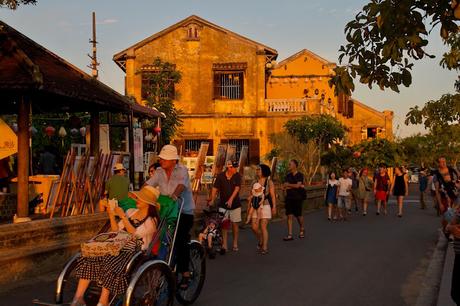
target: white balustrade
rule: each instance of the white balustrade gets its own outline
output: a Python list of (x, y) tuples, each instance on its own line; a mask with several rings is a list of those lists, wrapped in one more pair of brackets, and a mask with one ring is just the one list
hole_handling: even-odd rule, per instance
[(308, 108), (307, 103), (315, 103), (313, 102), (319, 103), (319, 99), (265, 99), (267, 111), (273, 113), (279, 112), (290, 113), (303, 113), (308, 112)]

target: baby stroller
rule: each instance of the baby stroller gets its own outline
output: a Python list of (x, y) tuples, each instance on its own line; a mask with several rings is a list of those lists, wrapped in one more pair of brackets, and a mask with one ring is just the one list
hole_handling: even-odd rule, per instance
[(202, 243), (205, 248), (208, 255), (210, 259), (214, 259), (217, 252), (222, 254), (223, 251), (222, 246), (222, 227), (225, 222), (227, 222), (228, 216), (227, 210), (221, 208), (217, 209), (203, 210), (204, 215), (203, 222), (202, 233), (208, 228), (211, 223), (215, 223), (215, 233), (212, 237), (212, 242), (211, 247), (209, 247), (206, 240), (202, 241)]

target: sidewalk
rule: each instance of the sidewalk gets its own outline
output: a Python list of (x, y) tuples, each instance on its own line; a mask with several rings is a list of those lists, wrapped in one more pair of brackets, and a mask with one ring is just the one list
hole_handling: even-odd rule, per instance
[(440, 289), (437, 304), (437, 306), (455, 306), (455, 304), (452, 300), (450, 295), (451, 287), (451, 281), (454, 259), (455, 256), (452, 243), (449, 243), (447, 249), (444, 266)]

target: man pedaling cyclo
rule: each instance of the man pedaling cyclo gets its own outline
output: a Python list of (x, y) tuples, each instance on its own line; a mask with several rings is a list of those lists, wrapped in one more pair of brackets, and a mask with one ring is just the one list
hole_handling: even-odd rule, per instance
[(190, 248), (189, 243), (191, 238), (190, 233), (193, 226), (195, 204), (193, 199), (190, 181), (187, 168), (183, 165), (179, 163), (179, 157), (176, 146), (170, 145), (166, 145), (160, 150), (159, 158), (160, 168), (156, 169), (155, 173), (145, 184), (159, 188), (161, 195), (169, 196), (176, 201), (179, 197), (183, 199), (183, 208), (180, 217), (175, 244), (176, 249), (177, 267), (178, 272), (182, 274), (181, 282), (178, 289), (187, 290), (190, 280), (189, 262), (190, 260)]

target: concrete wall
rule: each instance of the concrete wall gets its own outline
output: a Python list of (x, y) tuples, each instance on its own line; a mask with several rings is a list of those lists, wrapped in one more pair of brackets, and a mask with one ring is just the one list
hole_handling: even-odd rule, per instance
[(95, 235), (105, 223), (108, 218), (105, 213), (99, 213), (92, 215), (85, 215), (42, 220), (38, 220), (26, 223), (0, 225), (0, 272), (0, 286), (1, 290), (5, 290), (13, 282), (26, 278), (30, 278), (50, 271), (59, 270), (70, 256), (79, 250), (80, 244)]

